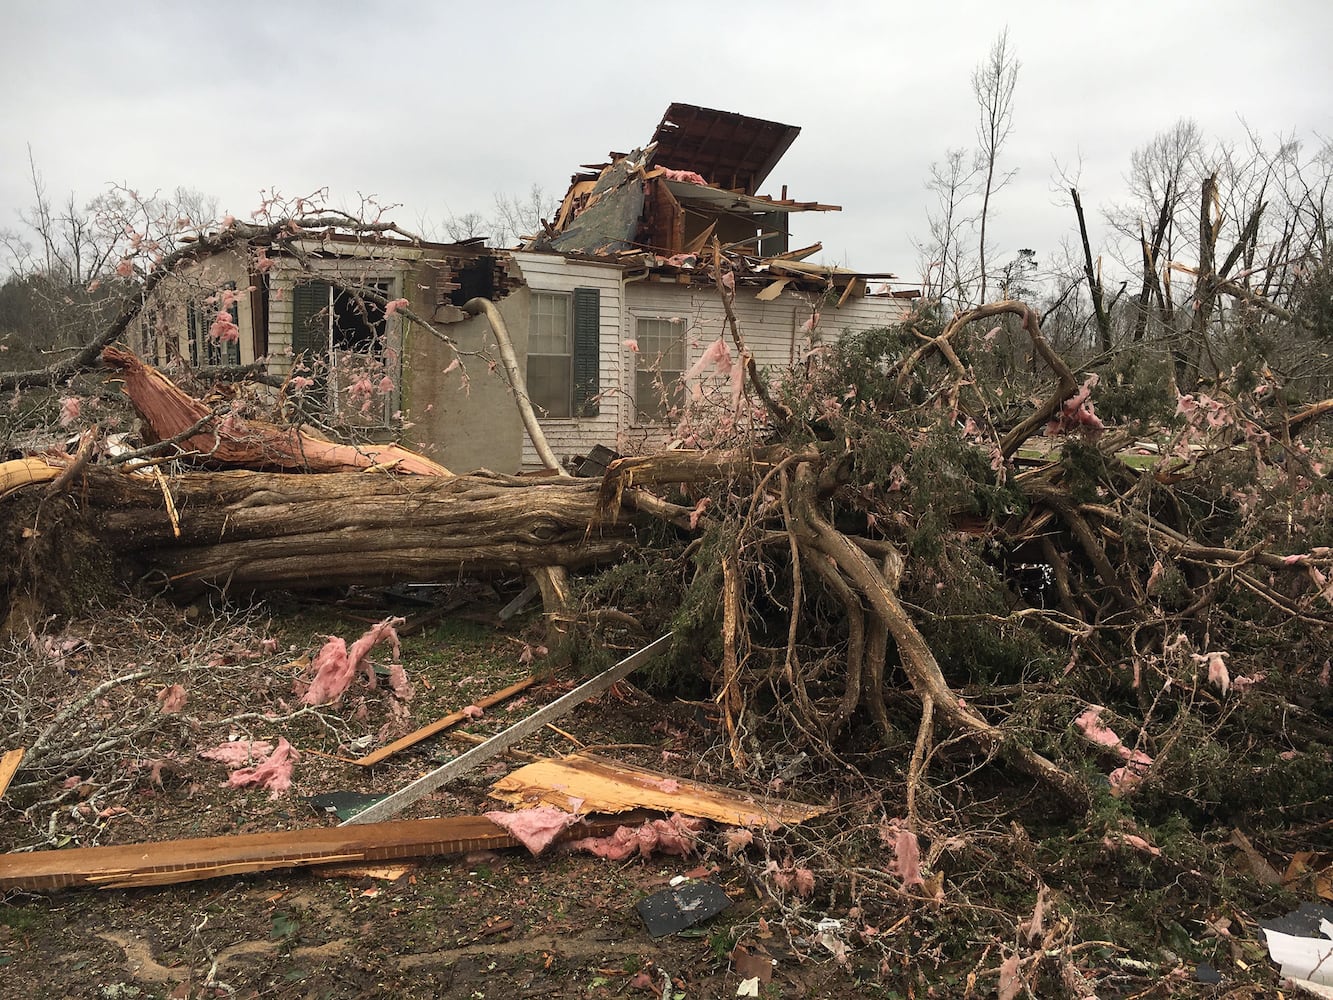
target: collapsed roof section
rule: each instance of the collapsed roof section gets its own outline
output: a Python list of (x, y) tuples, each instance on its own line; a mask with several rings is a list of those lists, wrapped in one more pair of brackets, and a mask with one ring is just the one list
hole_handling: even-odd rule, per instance
[(780, 199), (755, 193), (800, 132), (797, 127), (731, 113), (677, 103), (669, 107), (649, 144), (628, 154), (610, 153), (610, 163), (584, 166), (588, 172), (575, 174), (555, 220), (525, 248), (644, 267), (664, 279), (689, 284), (695, 274), (711, 282), (715, 263), (711, 247), (719, 244), (722, 258), (738, 280), (766, 285), (774, 298), (786, 287), (837, 292), (840, 303), (850, 295), (866, 295), (866, 278), (890, 278), (894, 275), (861, 273), (802, 262), (822, 249), (821, 244), (790, 250), (788, 218), (794, 212), (839, 211), (840, 206), (787, 199), (785, 185)]
[(674, 102), (668, 109), (651, 140), (657, 146), (660, 162), (698, 173), (712, 186), (753, 195), (800, 133), (800, 127)]

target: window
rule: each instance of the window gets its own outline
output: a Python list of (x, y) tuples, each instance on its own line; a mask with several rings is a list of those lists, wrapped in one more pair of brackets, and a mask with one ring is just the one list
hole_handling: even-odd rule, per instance
[(636, 380), (635, 387), (636, 422), (658, 422), (666, 420), (672, 409), (681, 406), (683, 389), (681, 378), (685, 369), (685, 324), (667, 318), (636, 318), (636, 339), (638, 351), (635, 355)]
[[(292, 350), (294, 367), (298, 374), (314, 379), (314, 384), (305, 390), (305, 401), (316, 409), (327, 410), (350, 422), (386, 424), (391, 408), (389, 394), (359, 392), (353, 387), (377, 383), (387, 372), (386, 335), (387, 322), (382, 305), (324, 281), (306, 281), (294, 286)], [(393, 298), (393, 282), (387, 278), (362, 282), (363, 286), (389, 299)]]
[(569, 417), (572, 413), (572, 361), (573, 357), (571, 303), (571, 296), (555, 293), (535, 292), (531, 295), (527, 375), (527, 387), (530, 400), (545, 417)]
[[(201, 301), (190, 301), (187, 306), (187, 321), (191, 366), (240, 365), (240, 341), (224, 341), (209, 334), (219, 311), (216, 304), (211, 304)], [(238, 305), (233, 301), (227, 309), (234, 327), (239, 325)], [(236, 291), (236, 282), (225, 282), (218, 291)]]
[(575, 288), (572, 294), (537, 292), (531, 293), (527, 371), (528, 398), (544, 417), (596, 416), (599, 412), (598, 397), (600, 390), (600, 295), (598, 288)]

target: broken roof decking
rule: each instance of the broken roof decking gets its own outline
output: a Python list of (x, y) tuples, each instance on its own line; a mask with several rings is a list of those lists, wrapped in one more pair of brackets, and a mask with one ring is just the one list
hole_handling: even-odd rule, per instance
[(532, 250), (604, 255), (647, 249), (666, 256), (699, 250), (714, 234), (729, 245), (752, 244), (766, 256), (787, 250), (788, 228), (784, 217), (793, 212), (840, 210), (840, 206), (788, 199), (758, 195), (757, 189), (800, 132), (796, 127), (685, 104), (672, 104), (649, 144), (628, 154), (610, 153), (610, 163), (585, 166), (596, 173), (575, 174), (554, 223), (525, 247)]
[(657, 161), (677, 169), (691, 170), (700, 174), (713, 186), (753, 195), (800, 133), (800, 127), (682, 103), (671, 103), (651, 141), (657, 145)]

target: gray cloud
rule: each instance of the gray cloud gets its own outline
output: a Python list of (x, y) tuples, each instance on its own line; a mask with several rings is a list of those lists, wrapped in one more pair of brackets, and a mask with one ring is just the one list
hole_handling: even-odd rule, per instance
[[(1018, 173), (995, 203), (995, 254), (1029, 246), (1046, 260), (1070, 232), (1072, 216), (1051, 183), (1057, 165), (1076, 171), (1089, 206), (1121, 201), (1130, 152), (1182, 117), (1196, 118), (1206, 135), (1239, 141), (1242, 117), (1263, 134), (1333, 135), (1327, 39), (1333, 29), (1333, 8), (1323, 0), (1288, 0), (1263, 9), (1233, 1), (1087, 4), (1069, 2), (955, 3), (930, 11), (872, 2), (648, 5), (510, 3), (504, 7), (414, 2), (375, 4), (295, 1), (281, 3), (90, 5), (7, 5), (0, 17), (0, 85), (7, 96), (6, 128), (0, 139), (0, 227), (12, 227), (33, 197), (24, 177), (29, 143), (52, 195), (91, 198), (116, 181), (147, 191), (189, 187), (217, 197), (221, 206), (243, 217), (266, 187), (301, 195), (327, 185), (336, 203), (355, 206), (363, 193), (404, 205), (395, 215), (409, 226), (470, 210), (489, 211), (494, 193), (524, 193), (534, 181), (558, 195), (576, 166), (646, 142), (667, 104), (675, 99), (801, 125), (804, 132), (769, 180), (770, 192), (787, 183), (790, 197), (841, 204), (846, 212), (799, 219), (796, 240), (823, 240), (828, 259), (915, 277), (919, 266), (912, 240), (925, 237), (928, 169), (949, 147), (973, 145), (972, 69), (1005, 23), (1021, 60), (1013, 135), (1002, 164)], [(1094, 239), (1107, 232), (1093, 212)]]

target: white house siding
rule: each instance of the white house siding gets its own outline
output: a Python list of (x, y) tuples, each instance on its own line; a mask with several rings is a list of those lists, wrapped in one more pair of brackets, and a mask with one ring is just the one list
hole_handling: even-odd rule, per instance
[[(530, 291), (568, 293), (579, 287), (597, 288), (600, 295), (600, 403), (598, 416), (540, 420), (542, 429), (553, 452), (561, 459), (585, 454), (592, 445), (599, 443), (613, 445), (625, 415), (623, 368), (622, 267), (570, 260), (559, 255), (516, 252), (512, 256)], [(543, 466), (525, 435), (522, 458), (524, 468), (539, 468)]]
[[(734, 347), (716, 288), (709, 285), (683, 285), (673, 282), (648, 280), (627, 285), (624, 324), (619, 345), (621, 377), (626, 385), (634, 386), (634, 356), (622, 343), (635, 336), (636, 318), (681, 318), (687, 326), (687, 366), (693, 364), (714, 340), (723, 334), (734, 354)], [(806, 333), (799, 328), (811, 317), (811, 297), (787, 291), (768, 303), (754, 298), (753, 292), (742, 288), (734, 306), (740, 333), (760, 368), (784, 369), (803, 356)], [(876, 296), (851, 299), (841, 308), (823, 307), (817, 333), (827, 343), (845, 334), (892, 325), (908, 311), (905, 300)], [(666, 442), (666, 429), (633, 426), (632, 408), (626, 405), (620, 431), (631, 444), (644, 449)]]

